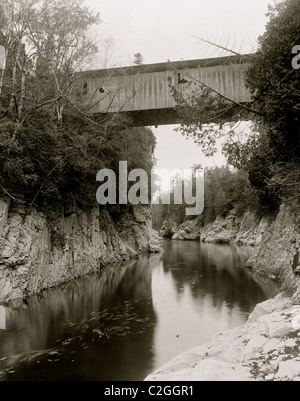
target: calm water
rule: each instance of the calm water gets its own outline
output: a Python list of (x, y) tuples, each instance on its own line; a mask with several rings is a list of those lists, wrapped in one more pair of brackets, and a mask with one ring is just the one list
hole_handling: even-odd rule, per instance
[(249, 254), (247, 249), (223, 245), (201, 244), (197, 242), (183, 242), (165, 241), (164, 245), (165, 251), (164, 255), (143, 256), (131, 263), (106, 269), (99, 275), (89, 276), (55, 290), (48, 291), (39, 296), (28, 299), (26, 303), (18, 301), (8, 306), (5, 312), (6, 330), (0, 330), (0, 380), (142, 380), (151, 372), (179, 353), (203, 343), (219, 332), (243, 324), (257, 303), (276, 293), (270, 282), (260, 282), (244, 266)]

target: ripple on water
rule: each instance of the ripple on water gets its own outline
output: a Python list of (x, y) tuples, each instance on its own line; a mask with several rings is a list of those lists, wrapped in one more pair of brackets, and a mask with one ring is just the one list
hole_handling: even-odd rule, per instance
[(80, 350), (89, 348), (89, 345), (94, 342), (108, 342), (113, 340), (117, 337), (133, 336), (144, 333), (153, 323), (149, 317), (141, 317), (137, 309), (137, 305), (142, 303), (144, 308), (151, 307), (151, 298), (147, 298), (142, 300), (137, 300), (125, 301), (117, 307), (112, 308), (90, 313), (86, 318), (81, 321), (68, 321), (63, 324), (64, 338), (56, 340), (58, 347), (40, 351), (33, 351), (29, 354), (22, 353), (11, 357), (2, 358), (1, 361), (4, 366), (0, 372), (0, 379), (16, 373), (21, 367), (35, 364), (56, 363), (62, 361), (65, 363), (74, 362), (75, 354)]

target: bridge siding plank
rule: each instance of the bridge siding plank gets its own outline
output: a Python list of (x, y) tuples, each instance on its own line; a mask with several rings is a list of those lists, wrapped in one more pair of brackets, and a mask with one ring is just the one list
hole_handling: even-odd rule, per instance
[[(143, 72), (137, 72), (136, 74), (118, 75), (108, 74), (107, 76), (87, 75), (84, 80), (87, 84), (87, 95), (82, 95), (81, 102), (86, 106), (90, 105), (91, 112), (116, 112), (122, 109), (122, 111), (133, 111), (163, 109), (174, 108), (175, 104), (174, 100), (171, 95), (167, 80), (168, 76), (172, 76), (176, 86), (184, 95), (190, 94), (192, 89), (187, 87), (185, 84), (178, 85), (177, 80), (177, 72), (166, 70), (167, 71)], [(180, 71), (182, 77), (188, 75), (206, 84), (227, 97), (237, 102), (246, 102), (250, 101), (250, 95), (245, 83), (244, 77), (246, 65), (236, 64), (227, 65), (201, 66), (190, 68), (186, 68)], [(100, 93), (98, 89), (102, 87), (106, 93)]]

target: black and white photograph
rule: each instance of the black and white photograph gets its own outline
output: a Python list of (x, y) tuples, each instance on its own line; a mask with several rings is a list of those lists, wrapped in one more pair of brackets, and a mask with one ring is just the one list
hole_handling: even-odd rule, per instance
[(300, 382), (300, 0), (0, 0), (0, 382), (98, 382), (97, 396), (136, 398), (164, 396), (171, 397), (200, 398), (200, 382)]

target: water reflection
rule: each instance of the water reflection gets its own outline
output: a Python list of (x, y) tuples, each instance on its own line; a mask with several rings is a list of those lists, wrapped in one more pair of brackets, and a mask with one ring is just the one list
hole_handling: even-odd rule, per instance
[(250, 254), (249, 248), (245, 247), (209, 244), (203, 244), (196, 242), (190, 242), (186, 243), (180, 242), (168, 242), (166, 246), (166, 257), (163, 257), (163, 267), (165, 272), (171, 272), (173, 278), (179, 293), (185, 285), (189, 285), (195, 298), (200, 298), (205, 294), (211, 294), (214, 306), (218, 307), (225, 303), (229, 306), (237, 303), (241, 310), (248, 311), (254, 307), (257, 302), (254, 287), (258, 287), (253, 282), (252, 271), (243, 268)]
[[(154, 325), (156, 321), (151, 298), (151, 269), (148, 262), (148, 257), (141, 257), (138, 261), (125, 266), (117, 266), (106, 269), (99, 275), (82, 279), (55, 290), (48, 291), (40, 296), (32, 297), (25, 303), (16, 302), (6, 309), (6, 318), (7, 330), (0, 333), (0, 370), (10, 367), (15, 373), (3, 375), (1, 379), (16, 380), (113, 380), (117, 377), (121, 380), (136, 379), (137, 373), (140, 380), (150, 372), (153, 358), (152, 347)], [(16, 365), (15, 360), (21, 361)], [(134, 358), (129, 356), (135, 354)]]
[(258, 278), (253, 279), (252, 273), (243, 267), (249, 255), (248, 249), (223, 245), (202, 244), (198, 242), (182, 242), (166, 241), (164, 255), (143, 256), (133, 263), (108, 268), (99, 274), (83, 278), (58, 289), (48, 291), (39, 296), (30, 298), (25, 302), (16, 301), (5, 309), (6, 331), (0, 330), (0, 379), (5, 380), (141, 380), (158, 367), (177, 354), (204, 342), (219, 332), (243, 324), (256, 304), (275, 293), (267, 283), (260, 287)]
[(198, 242), (178, 242), (170, 241), (165, 243), (165, 253), (161, 259), (160, 265), (153, 270), (152, 283), (153, 290), (152, 295), (154, 306), (160, 321), (155, 332), (155, 347), (156, 365), (160, 366), (175, 355), (209, 340), (214, 334), (243, 324), (257, 303), (278, 292), (277, 288), (264, 286), (270, 291), (266, 295), (259, 285), (258, 277), (255, 282), (252, 277), (252, 272), (244, 267), (249, 255), (249, 248), (224, 245), (208, 244), (202, 244)]

